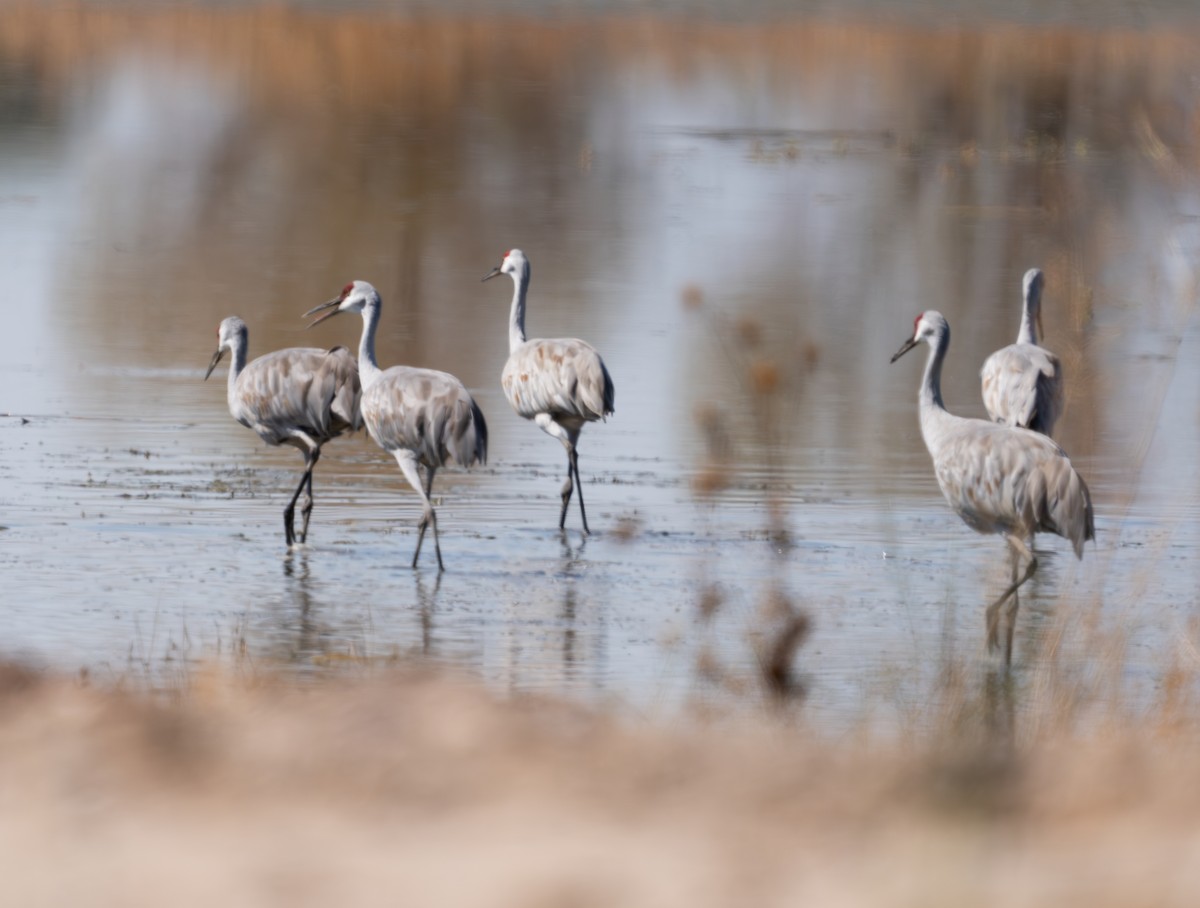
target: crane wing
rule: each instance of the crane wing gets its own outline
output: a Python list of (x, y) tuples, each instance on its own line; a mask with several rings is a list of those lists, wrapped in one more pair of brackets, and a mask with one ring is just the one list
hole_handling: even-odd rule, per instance
[(279, 443), (286, 438), (290, 429), (300, 429), (319, 441), (327, 440), (359, 425), (358, 402), (361, 393), (356, 362), (344, 347), (328, 351), (318, 348), (289, 348), (266, 354), (254, 360), (243, 369), (237, 381), (239, 411), (237, 418), (272, 443)]
[(346, 347), (337, 346), (328, 351), (318, 370), (317, 379), (314, 383), (314, 389), (319, 391), (319, 399), (329, 401), (328, 408), (334, 420), (342, 423), (351, 431), (357, 431), (362, 425), (360, 405), (362, 392), (356, 357)]
[(388, 369), (365, 392), (362, 402), (362, 413), (369, 432), (378, 444), (389, 452), (404, 448), (414, 451), (422, 463), (439, 469), (450, 459), (465, 467), (487, 462), (487, 427), (482, 412), (459, 380), (446, 372), (400, 366)]
[(1039, 531), (1053, 532), (1070, 540), (1078, 556), (1082, 554), (1083, 542), (1094, 537), (1094, 522), (1090, 492), (1062, 449), (1045, 435), (1028, 430), (1011, 428), (981, 420), (962, 420), (962, 426), (944, 438), (935, 461), (937, 480), (949, 504), (971, 527), (981, 532), (1015, 533), (1024, 537)]
[(557, 418), (591, 421), (604, 418), (614, 412), (615, 392), (613, 382), (599, 353), (590, 345), (579, 339), (540, 339), (526, 342), (510, 355), (502, 374), (502, 386), (508, 400), (519, 415), (530, 419), (540, 413), (548, 413)]
[(1057, 357), (1043, 348), (1029, 344), (1014, 344), (995, 352), (986, 360), (981, 372), (982, 398), (990, 419), (1006, 425), (1032, 429), (1049, 436), (1062, 410), (1062, 392), (1063, 386), (1061, 366)]

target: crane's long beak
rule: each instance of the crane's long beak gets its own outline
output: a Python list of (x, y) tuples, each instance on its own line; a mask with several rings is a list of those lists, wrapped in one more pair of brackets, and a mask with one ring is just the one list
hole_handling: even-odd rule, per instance
[(890, 362), (893, 363), (921, 342), (914, 337), (907, 340), (897, 352), (891, 358)]
[(213, 356), (205, 376), (205, 381), (209, 378), (223, 356), (225, 351), (223, 347), (219, 347)]
[(485, 276), (481, 280), (482, 283), (502, 273), (501, 266), (496, 266)]
[(317, 306), (304, 313), (305, 318), (327, 309), (332, 310), (319, 317), (305, 327), (310, 328), (337, 314), (341, 311), (338, 307), (342, 301), (340, 297), (328, 301)]

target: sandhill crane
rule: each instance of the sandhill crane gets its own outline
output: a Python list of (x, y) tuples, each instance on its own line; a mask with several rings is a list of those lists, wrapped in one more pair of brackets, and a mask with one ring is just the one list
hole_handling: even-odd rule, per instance
[(588, 422), (601, 420), (614, 412), (614, 385), (599, 352), (585, 341), (572, 338), (526, 340), (524, 327), (526, 298), (531, 273), (530, 264), (521, 250), (513, 249), (505, 254), (501, 263), (481, 280), (486, 281), (502, 273), (510, 274), (515, 286), (509, 325), (509, 356), (501, 376), (504, 393), (518, 415), (534, 421), (540, 428), (563, 443), (568, 459), (568, 474), (561, 492), (562, 504), (559, 527), (563, 529), (575, 482), (579, 483), (579, 501), (584, 533), (589, 533), (578, 466), (577, 444), (582, 428)]
[[(412, 565), (416, 569), (426, 529), (432, 523), (439, 571), (444, 570), (439, 541), (436, 514), (430, 500), (435, 473), (451, 459), (466, 468), (486, 462), (487, 428), (484, 416), (462, 383), (450, 373), (399, 365), (381, 371), (375, 356), (375, 335), (380, 316), (381, 297), (373, 286), (365, 281), (355, 281), (345, 286), (339, 296), (308, 311), (306, 317), (331, 309), (310, 324), (309, 328), (341, 312), (362, 312), (363, 324), (358, 365), (363, 388), (361, 412), (369, 434), (383, 449), (394, 456), (407, 481), (422, 499), (424, 509)], [(422, 487), (419, 464), (426, 468), (426, 479)]]
[(1045, 279), (1042, 272), (1035, 268), (1026, 272), (1023, 281), (1023, 313), (1017, 342), (993, 353), (985, 362), (981, 372), (983, 402), (992, 421), (1007, 425), (1028, 428), (1049, 436), (1062, 410), (1062, 372), (1058, 357), (1038, 345), (1041, 333), (1041, 297)]
[[(357, 365), (348, 349), (288, 348), (263, 355), (247, 364), (248, 330), (244, 321), (236, 316), (223, 319), (218, 328), (218, 345), (205, 376), (206, 381), (227, 350), (232, 353), (227, 390), (229, 412), (238, 422), (254, 430), (267, 444), (296, 446), (305, 457), (305, 471), (284, 513), (286, 545), (305, 542), (312, 508), (312, 474), (324, 443), (360, 426), (359, 402), (361, 391)], [(303, 523), (299, 535), (294, 532), (294, 506), (303, 491), (304, 499), (301, 508)]]
[[(923, 340), (931, 347), (919, 394), (919, 412), (922, 435), (933, 462), (938, 483), (948, 503), (968, 526), (980, 533), (999, 533), (1007, 539), (1012, 553), (1012, 584), (987, 609), (988, 647), (993, 650), (999, 646), (999, 609), (1006, 600), (1012, 600), (1006, 614), (1005, 665), (1011, 665), (1013, 630), (1019, 605), (1018, 588), (1034, 574), (1038, 563), (1031, 546), (1035, 532), (1051, 532), (1070, 540), (1078, 558), (1082, 558), (1084, 542), (1094, 538), (1094, 521), (1089, 489), (1062, 449), (1047, 437), (1027, 429), (953, 415), (944, 408), (940, 386), (942, 365), (950, 342), (950, 326), (940, 313), (930, 310), (916, 317), (913, 335), (890, 360), (894, 362)], [(1024, 574), (1018, 576), (1021, 555), (1029, 560)]]

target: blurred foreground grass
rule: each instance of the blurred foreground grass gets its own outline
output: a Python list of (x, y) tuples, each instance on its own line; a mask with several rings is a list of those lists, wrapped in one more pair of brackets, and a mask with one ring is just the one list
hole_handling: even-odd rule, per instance
[[(0, 673), (0, 860), (6, 904), (235, 905), (287, 904), (620, 905), (1194, 905), (1200, 897), (1200, 749), (1194, 716), (1174, 706), (1081, 726), (1045, 723), (1012, 733), (953, 708), (934, 728), (829, 735), (797, 719), (757, 713), (731, 721), (680, 719), (667, 728), (543, 698), (498, 699), (470, 680), (407, 670), (309, 684), (200, 671), (170, 697), (43, 676), (12, 665)], [(1005, 685), (985, 687), (982, 697), (1007, 697)]]

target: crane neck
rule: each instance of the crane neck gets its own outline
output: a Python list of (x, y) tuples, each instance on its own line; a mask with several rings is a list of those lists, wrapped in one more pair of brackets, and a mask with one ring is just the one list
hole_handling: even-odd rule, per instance
[(516, 351), (526, 340), (525, 325), (526, 297), (531, 275), (529, 263), (525, 261), (519, 271), (512, 275), (514, 286), (514, 293), (510, 315), (509, 336), (510, 354)]
[(248, 352), (248, 337), (244, 328), (233, 336), (229, 345), (231, 359), (227, 380), (227, 401), (230, 411), (236, 415), (236, 409), (239, 399), (236, 393), (237, 381), (246, 364)]
[(949, 326), (945, 327), (930, 340), (930, 349), (919, 393), (919, 404), (923, 421), (927, 412), (936, 411), (946, 412), (941, 391), (941, 380), (942, 368), (950, 340)]
[(1035, 283), (1028, 290), (1025, 298), (1021, 323), (1017, 343), (1037, 345), (1039, 340), (1037, 326), (1037, 317), (1040, 304), (1040, 291)]
[(943, 363), (950, 343), (950, 330), (948, 325), (943, 324), (940, 331), (930, 340), (931, 350), (927, 361), (919, 396), (919, 411), (922, 436), (928, 451), (936, 462), (946, 437), (963, 418), (950, 413), (945, 407), (941, 392), (941, 376)]
[(377, 294), (362, 308), (363, 330), (360, 341), (358, 361), (360, 382), (364, 390), (374, 383), (382, 373), (376, 358), (375, 345), (375, 338), (380, 316), (381, 302)]

